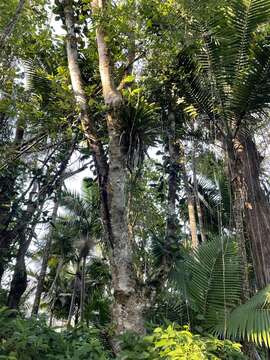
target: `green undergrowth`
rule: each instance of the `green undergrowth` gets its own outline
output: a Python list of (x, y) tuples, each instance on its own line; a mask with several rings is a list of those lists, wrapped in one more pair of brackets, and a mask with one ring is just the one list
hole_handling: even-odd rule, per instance
[[(93, 327), (80, 326), (69, 329), (54, 329), (49, 327), (44, 318), (34, 319), (26, 319), (12, 314), (8, 309), (0, 309), (0, 359), (11, 360), (47, 360), (51, 359), (58, 360), (70, 359), (75, 360), (111, 360), (113, 357), (103, 331)], [(125, 334), (120, 338), (121, 351), (117, 356), (117, 360), (132, 360), (149, 359), (153, 360), (160, 359), (169, 360), (186, 359), (190, 360), (219, 359), (246, 359), (241, 351), (241, 346), (228, 340), (222, 341), (214, 337), (197, 335), (190, 332), (188, 327), (177, 328), (171, 325), (166, 328), (156, 328), (153, 333), (147, 336), (143, 337), (130, 333)]]

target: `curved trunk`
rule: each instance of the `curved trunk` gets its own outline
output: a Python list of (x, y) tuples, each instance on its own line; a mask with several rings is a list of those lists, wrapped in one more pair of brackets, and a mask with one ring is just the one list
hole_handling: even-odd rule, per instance
[[(67, 46), (68, 63), (75, 100), (80, 109), (82, 125), (90, 146), (92, 150), (98, 175), (102, 207), (102, 215), (108, 247), (114, 292), (113, 319), (116, 335), (128, 330), (140, 332), (144, 331), (142, 310), (144, 302), (141, 296), (132, 262), (132, 247), (128, 239), (128, 230), (126, 204), (127, 158), (126, 149), (122, 146), (121, 113), (123, 103), (121, 93), (114, 87), (110, 66), (110, 59), (104, 33), (101, 26), (97, 26), (96, 34), (99, 57), (99, 65), (105, 103), (108, 107), (107, 124), (109, 139), (109, 149), (110, 165), (108, 166), (101, 143), (97, 139), (95, 127), (89, 116), (88, 102), (84, 90), (78, 63), (78, 53), (74, 28), (73, 1), (63, 0), (65, 21), (68, 35), (66, 40)], [(93, 1), (93, 11), (103, 7), (103, 1)]]
[(248, 238), (251, 244), (254, 269), (258, 288), (261, 289), (270, 283), (270, 204), (260, 184), (260, 167), (261, 159), (254, 142), (251, 137), (238, 135), (228, 146), (228, 153), (230, 161), (230, 171), (232, 187), (235, 194), (241, 198), (241, 206), (244, 214), (246, 227), (248, 232)]

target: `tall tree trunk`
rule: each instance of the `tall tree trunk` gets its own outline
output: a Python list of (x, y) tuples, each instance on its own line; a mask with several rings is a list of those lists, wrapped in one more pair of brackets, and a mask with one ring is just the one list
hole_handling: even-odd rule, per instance
[[(57, 168), (53, 177), (46, 183), (40, 188), (34, 202), (33, 200), (36, 190), (37, 183), (34, 181), (33, 189), (29, 197), (29, 201), (25, 216), (17, 222), (18, 223), (13, 232), (16, 233), (19, 240), (19, 249), (16, 258), (16, 262), (8, 299), (8, 306), (12, 308), (17, 308), (27, 285), (27, 274), (25, 264), (25, 257), (33, 236), (35, 227), (39, 220), (43, 206), (46, 200), (56, 188), (57, 190), (62, 183), (62, 177), (75, 147), (77, 137), (74, 137), (71, 144), (67, 143), (68, 152), (65, 147), (64, 158), (62, 158), (63, 154), (61, 152), (61, 162)], [(51, 169), (48, 167), (48, 174), (50, 174)]]
[(245, 222), (248, 232), (248, 237), (251, 244), (254, 269), (258, 288), (261, 289), (270, 283), (270, 205), (266, 196), (260, 184), (260, 169), (261, 159), (254, 142), (250, 137), (239, 134), (234, 140), (229, 143), (227, 147), (230, 163), (230, 169), (231, 181), (234, 194), (240, 194), (242, 204), (242, 208), (245, 218)]
[(112, 246), (111, 226), (108, 205), (108, 168), (107, 159), (102, 144), (98, 138), (97, 132), (95, 126), (89, 114), (90, 114), (87, 97), (85, 93), (81, 73), (79, 66), (78, 59), (77, 41), (76, 37), (74, 20), (73, 1), (71, 0), (65, 0), (59, 1), (59, 0), (55, 2), (63, 5), (64, 15), (64, 19), (67, 31), (66, 44), (69, 71), (76, 105), (78, 106), (80, 113), (80, 118), (83, 130), (88, 142), (89, 146), (92, 151), (98, 177), (102, 211), (102, 218), (107, 237), (108, 245)]
[[(81, 121), (91, 149), (92, 149), (98, 175), (101, 196), (102, 214), (109, 254), (114, 292), (113, 318), (116, 333), (119, 334), (127, 330), (132, 330), (142, 332), (144, 328), (143, 323), (143, 310), (144, 304), (141, 293), (138, 288), (135, 274), (132, 264), (132, 248), (128, 238), (128, 233), (126, 207), (126, 167), (127, 161), (125, 148), (121, 144), (121, 121), (120, 114), (123, 103), (121, 94), (116, 90), (112, 80), (108, 50), (103, 29), (99, 25), (96, 32), (98, 48), (100, 72), (105, 102), (108, 108), (107, 124), (109, 136), (110, 169), (101, 144), (97, 137), (95, 128), (89, 116), (89, 111), (78, 64), (78, 53), (74, 28), (73, 1), (63, 0), (65, 20), (68, 35), (66, 39), (69, 68), (75, 99), (81, 113)], [(98, 10), (102, 3), (93, 1), (93, 9)]]
[[(43, 290), (46, 274), (51, 247), (52, 241), (52, 226), (51, 229), (47, 237), (45, 246), (43, 251), (43, 255), (41, 268), (37, 283), (34, 301), (32, 309), (32, 316), (38, 314), (41, 297)], [(57, 199), (55, 199), (52, 215), (52, 224), (55, 222), (57, 215), (59, 204)]]
[[(145, 306), (145, 300), (138, 283), (133, 265), (133, 252), (132, 245), (128, 237), (127, 204), (127, 150), (123, 143), (122, 134), (122, 115), (123, 99), (121, 94), (115, 87), (111, 66), (111, 60), (104, 30), (102, 24), (98, 24), (96, 30), (96, 37), (98, 49), (99, 61), (99, 67), (103, 91), (104, 100), (108, 110), (107, 117), (107, 126), (109, 138), (109, 156), (110, 160), (109, 171), (108, 186), (110, 190), (109, 197), (109, 208), (110, 214), (113, 245), (110, 259), (112, 275), (112, 281), (114, 292), (114, 301), (112, 315), (115, 328), (116, 334), (120, 334), (128, 330), (139, 332), (144, 332), (144, 322), (143, 313)], [(93, 11), (97, 13), (105, 11), (106, 1), (92, 0)]]

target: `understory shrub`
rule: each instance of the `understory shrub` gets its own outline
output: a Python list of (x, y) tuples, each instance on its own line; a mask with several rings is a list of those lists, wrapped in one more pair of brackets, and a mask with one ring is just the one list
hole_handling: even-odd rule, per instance
[(59, 332), (51, 328), (46, 324), (45, 319), (25, 319), (18, 317), (14, 317), (10, 311), (6, 309), (0, 309), (0, 359), (11, 360), (101, 360), (105, 360), (109, 359), (109, 354), (104, 348), (100, 339), (99, 331), (95, 328), (79, 327), (74, 329), (66, 330)]
[[(48, 326), (44, 318), (36, 318), (26, 319), (19, 316), (6, 308), (0, 309), (0, 360), (108, 360), (112, 358), (110, 352), (105, 346), (105, 341), (97, 328), (93, 327), (80, 326), (66, 330), (60, 329), (53, 329)], [(208, 359), (212, 360), (221, 359), (225, 359), (240, 360), (245, 358), (241, 350), (241, 345), (227, 340), (222, 341), (210, 336), (204, 336), (192, 334), (187, 327), (180, 328), (170, 325), (165, 329), (159, 328), (155, 329), (152, 335), (144, 337), (139, 336), (131, 333), (127, 333), (122, 336), (120, 344), (122, 349), (120, 353), (117, 357), (117, 360), (140, 360), (144, 359), (153, 360), (179, 360), (183, 359), (192, 360), (201, 360)]]
[(178, 329), (170, 325), (169, 327), (165, 329), (159, 328), (155, 329), (153, 335), (142, 338), (136, 335), (130, 333), (123, 336), (121, 346), (122, 344), (122, 351), (117, 359), (122, 360), (145, 360), (143, 359), (154, 360), (158, 359), (167, 360), (205, 360), (230, 359), (235, 360), (246, 359), (246, 358), (241, 351), (241, 345), (224, 339), (223, 341), (211, 336), (193, 335), (186, 326), (181, 329)]

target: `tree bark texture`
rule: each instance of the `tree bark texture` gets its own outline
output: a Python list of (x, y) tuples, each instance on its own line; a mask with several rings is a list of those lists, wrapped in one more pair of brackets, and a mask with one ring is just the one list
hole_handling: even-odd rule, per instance
[[(26, 229), (18, 234), (19, 242), (19, 248), (17, 253), (15, 266), (12, 279), (9, 293), (7, 303), (7, 307), (14, 309), (18, 309), (20, 302), (20, 300), (27, 287), (27, 273), (25, 261), (25, 256), (27, 251), (29, 247), (33, 236), (34, 230), (36, 224), (32, 224), (31, 228), (29, 232), (26, 231)], [(28, 204), (25, 217), (25, 222), (29, 225), (30, 222), (37, 208), (38, 202), (35, 198), (37, 194), (37, 183), (34, 183), (30, 194), (29, 195)]]
[[(110, 57), (105, 38), (105, 34), (101, 26), (97, 26), (96, 34), (99, 58), (99, 65), (105, 103), (107, 107), (107, 126), (109, 138), (109, 165), (104, 154), (102, 146), (97, 138), (95, 127), (89, 116), (89, 111), (78, 64), (78, 54), (74, 26), (73, 1), (63, 1), (67, 32), (67, 49), (69, 68), (75, 99), (81, 113), (81, 119), (90, 147), (93, 151), (100, 186), (103, 220), (108, 246), (114, 292), (113, 319), (116, 335), (128, 330), (143, 331), (143, 304), (138, 290), (136, 278), (132, 263), (132, 248), (128, 238), (128, 231), (126, 205), (127, 156), (125, 147), (121, 145), (121, 110), (124, 103), (121, 94), (115, 87), (110, 66)], [(103, 11), (103, 1), (94, 1), (92, 5), (95, 12)]]
[(261, 289), (270, 283), (270, 205), (266, 196), (260, 184), (260, 169), (261, 159), (256, 147), (255, 142), (248, 136), (239, 134), (228, 146), (228, 152), (230, 163), (230, 169), (232, 188), (235, 195), (235, 199), (241, 199), (241, 204), (245, 219), (245, 225), (247, 228), (252, 250), (253, 264), (258, 288)]
[[(96, 37), (98, 49), (100, 75), (102, 84), (104, 101), (107, 107), (107, 126), (109, 138), (109, 175), (108, 179), (109, 197), (109, 208), (111, 221), (112, 239), (113, 246), (110, 260), (112, 273), (112, 281), (114, 292), (114, 301), (112, 315), (116, 334), (120, 334), (128, 330), (139, 332), (144, 332), (144, 323), (143, 314), (145, 303), (133, 265), (133, 248), (128, 236), (127, 201), (128, 192), (127, 187), (127, 150), (122, 141), (122, 110), (124, 103), (121, 93), (115, 86), (111, 65), (110, 52), (106, 40), (106, 34), (101, 23), (96, 26)], [(93, 0), (91, 5), (95, 13), (106, 11), (106, 1), (100, 0)]]

